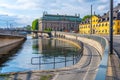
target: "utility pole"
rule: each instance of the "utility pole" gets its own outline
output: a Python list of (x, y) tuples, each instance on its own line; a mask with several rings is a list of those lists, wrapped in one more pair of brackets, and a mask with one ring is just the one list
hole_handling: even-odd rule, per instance
[(6, 24), (7, 24), (7, 30), (8, 28), (8, 20)]
[(91, 20), (90, 24), (91, 22), (90, 30), (90, 34), (92, 34), (92, 4), (91, 6)]
[(109, 34), (110, 38), (110, 54), (113, 54), (113, 0), (110, 0), (110, 5), (109, 18), (109, 22), (110, 26), (109, 31), (110, 29), (109, 33), (110, 32)]

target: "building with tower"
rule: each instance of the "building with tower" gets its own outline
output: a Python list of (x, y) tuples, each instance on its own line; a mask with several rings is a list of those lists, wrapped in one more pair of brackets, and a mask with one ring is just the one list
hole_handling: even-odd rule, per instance
[(78, 32), (80, 21), (81, 23), (81, 19), (79, 14), (74, 16), (66, 15), (61, 15), (57, 14), (55, 15), (51, 14), (47, 14), (47, 12), (44, 12), (43, 15), (39, 20), (39, 31), (49, 30), (47, 29), (54, 31), (67, 31), (65, 32), (73, 31)]

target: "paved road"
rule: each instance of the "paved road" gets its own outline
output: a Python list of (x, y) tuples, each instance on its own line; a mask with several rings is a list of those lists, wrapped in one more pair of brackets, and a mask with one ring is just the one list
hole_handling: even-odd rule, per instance
[[(114, 50), (118, 53), (119, 59), (120, 57), (120, 35), (115, 35), (117, 36), (113, 36), (113, 46)], [(108, 40), (109, 40), (109, 36), (105, 36)]]
[[(120, 35), (115, 35), (117, 36), (113, 36), (113, 47), (116, 53), (116, 54), (111, 55), (111, 62), (112, 66), (113, 78), (112, 79), (116, 80), (120, 80)], [(109, 36), (105, 36), (106, 37), (109, 41)]]
[(65, 71), (59, 72), (57, 74), (53, 80), (94, 80), (97, 70), (99, 64), (101, 60), (101, 56), (99, 54), (97, 50), (89, 45), (87, 45), (85, 44), (84, 50), (84, 54), (82, 58), (81, 59), (81, 65), (80, 63), (81, 66), (77, 69), (69, 71)]

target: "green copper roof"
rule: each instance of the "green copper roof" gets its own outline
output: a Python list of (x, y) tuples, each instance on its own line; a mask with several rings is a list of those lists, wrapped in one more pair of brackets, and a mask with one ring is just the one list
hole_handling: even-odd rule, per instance
[(67, 21), (74, 21), (81, 22), (81, 18), (78, 16), (74, 16), (62, 15), (54, 15), (47, 14), (43, 15), (44, 16), (40, 19), (42, 20), (53, 21), (64, 21), (62, 20)]

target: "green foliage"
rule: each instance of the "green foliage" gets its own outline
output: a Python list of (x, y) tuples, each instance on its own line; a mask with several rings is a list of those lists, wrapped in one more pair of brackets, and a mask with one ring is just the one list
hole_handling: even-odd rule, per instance
[(92, 17), (89, 15), (87, 15), (83, 17), (82, 21), (85, 21), (86, 19)]
[(4, 76), (9, 76), (9, 74), (0, 74), (0, 76), (6, 77)]
[(38, 30), (38, 19), (35, 19), (32, 23), (32, 30)]
[(47, 32), (51, 32), (53, 30), (50, 28), (45, 28), (44, 31)]
[(31, 30), (31, 26), (29, 25), (28, 25), (24, 28), (27, 30)]
[(0, 77), (4, 79), (5, 80), (9, 80), (9, 76), (11, 75), (7, 74), (0, 74)]
[(53, 75), (48, 75), (44, 76), (41, 76), (40, 80), (51, 80), (52, 76)]

